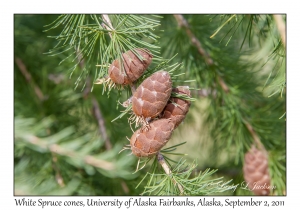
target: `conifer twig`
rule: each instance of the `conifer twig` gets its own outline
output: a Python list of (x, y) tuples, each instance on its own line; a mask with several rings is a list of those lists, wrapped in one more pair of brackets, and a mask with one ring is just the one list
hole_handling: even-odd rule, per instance
[[(96, 119), (97, 119), (98, 125), (99, 130), (101, 135), (105, 142), (105, 146), (106, 150), (108, 150), (112, 149), (112, 145), (110, 140), (106, 132), (106, 128), (103, 116), (100, 108), (98, 102), (94, 96), (93, 94), (92, 96), (93, 112)], [(91, 91), (91, 80), (89, 76), (86, 81), (87, 85), (83, 93), (83, 97), (86, 98)], [(76, 52), (78, 55), (79, 53), (78, 58), (79, 64), (81, 69), (83, 69), (84, 65), (84, 60), (82, 57), (82, 55), (78, 49)], [(129, 192), (129, 190), (127, 184), (122, 180), (121, 179), (121, 185), (123, 190), (127, 195)], [(84, 160), (89, 161), (86, 163), (96, 163), (94, 159), (89, 158)], [(111, 38), (111, 34), (109, 32), (109, 34)], [(110, 25), (112, 24), (109, 21)], [(109, 19), (107, 15), (108, 21)]]
[[(99, 132), (103, 139), (105, 143), (105, 146), (106, 150), (110, 150), (112, 147), (110, 140), (106, 132), (106, 128), (101, 110), (97, 101), (93, 94), (92, 96), (92, 110), (93, 114), (97, 121), (98, 125)], [(90, 92), (91, 94), (91, 78), (89, 77), (87, 77), (86, 82), (86, 87), (83, 92), (83, 98), (87, 98), (89, 94)], [(77, 49), (76, 53), (77, 55), (77, 60), (78, 58), (80, 68), (83, 69), (84, 67), (84, 60), (80, 51), (80, 49)]]
[[(157, 155), (158, 162), (160, 163), (167, 175), (170, 175), (172, 173), (169, 167), (166, 163), (163, 157), (160, 152)], [(113, 30), (113, 27), (109, 18), (108, 15), (102, 15), (102, 16), (104, 20), (107, 24), (110, 27), (107, 27), (104, 23), (104, 27), (109, 30)], [(177, 186), (179, 189), (182, 196), (184, 192), (184, 191), (181, 185), (178, 183), (172, 177), (172, 180), (175, 186)], [(133, 95), (135, 93), (136, 89), (136, 85), (132, 83), (131, 82), (130, 86), (132, 94)], [(112, 37), (111, 33), (109, 33), (110, 37)]]
[[(93, 114), (97, 121), (98, 125), (99, 132), (103, 139), (105, 143), (105, 146), (106, 150), (110, 150), (112, 147), (112, 145), (106, 131), (106, 128), (103, 116), (97, 100), (96, 99), (94, 95), (92, 95), (92, 110)], [(86, 83), (87, 85), (83, 93), (83, 97), (86, 98), (91, 91), (91, 80), (89, 76), (86, 80)], [(82, 61), (84, 62), (83, 59)]]
[[(104, 27), (108, 30), (114, 30), (113, 26), (112, 25), (111, 21), (108, 15), (107, 14), (103, 14), (102, 17), (105, 22), (107, 25), (103, 24), (103, 28)], [(136, 89), (136, 88), (135, 84), (130, 84), (131, 92), (132, 90), (132, 95), (133, 95)], [(112, 38), (112, 36), (110, 32), (109, 33), (110, 38)], [(126, 71), (125, 72), (126, 74)]]
[(28, 70), (27, 69), (24, 63), (20, 58), (16, 57), (15, 56), (15, 61), (19, 69), (23, 75), (26, 79), (27, 82), (32, 84), (32, 85), (34, 89), (35, 93), (41, 102), (42, 101), (45, 99), (44, 95), (39, 87), (35, 84), (34, 83), (32, 79), (32, 77)]
[(260, 139), (255, 131), (251, 125), (251, 124), (246, 121), (244, 122), (253, 139), (254, 141), (257, 145), (260, 150), (266, 152), (266, 151), (263, 145), (260, 140)]
[[(98, 122), (99, 129), (101, 133), (104, 140), (105, 140), (105, 144), (106, 150), (110, 150), (112, 147), (112, 145), (108, 136), (107, 135), (104, 120), (98, 103), (94, 96), (92, 96), (93, 110), (96, 118)], [(128, 187), (126, 183), (122, 180), (121, 179), (121, 185), (123, 190), (127, 195), (128, 193)], [(95, 162), (94, 160), (93, 162)]]
[(213, 61), (210, 57), (208, 53), (203, 49), (202, 45), (195, 35), (194, 35), (190, 29), (190, 27), (188, 23), (184, 17), (180, 14), (173, 15), (177, 21), (178, 25), (186, 30), (186, 32), (190, 39), (192, 44), (196, 47), (200, 55), (202, 55), (204, 59), (208, 65), (213, 65)]
[(97, 119), (98, 125), (99, 130), (105, 142), (105, 146), (107, 150), (110, 150), (112, 147), (112, 145), (108, 136), (106, 132), (105, 124), (104, 121), (103, 116), (100, 109), (98, 102), (94, 96), (92, 96), (93, 112), (96, 119)]
[[(184, 28), (187, 34), (190, 39), (192, 44), (196, 47), (199, 53), (204, 59), (208, 66), (212, 66), (214, 65), (214, 61), (213, 60), (210, 56), (209, 53), (206, 52), (201, 43), (193, 33), (191, 30), (189, 25), (185, 18), (180, 14), (179, 14), (174, 15), (174, 16), (179, 26), (180, 27)], [(229, 88), (228, 87), (222, 78), (218, 75), (217, 74), (217, 79), (219, 83), (223, 90), (227, 93), (229, 92)]]
[(276, 14), (274, 14), (273, 17), (275, 21), (277, 28), (280, 34), (283, 45), (286, 46), (286, 30), (285, 23), (284, 23), (282, 15)]
[[(178, 15), (174, 15), (176, 20), (177, 20), (179, 26), (185, 28), (187, 35), (190, 37), (192, 44), (196, 46), (200, 55), (202, 56), (208, 65), (214, 65), (214, 62), (210, 56), (202, 47), (201, 43), (191, 31), (188, 23), (182, 15), (180, 15), (176, 14)], [(263, 150), (265, 150), (263, 144), (262, 144), (260, 139), (251, 125), (251, 124), (246, 121), (244, 121), (244, 125), (245, 124), (255, 143)], [(223, 90), (224, 92), (229, 93), (230, 91), (229, 87), (227, 85), (223, 79), (218, 75), (217, 78), (218, 82)], [(282, 25), (283, 21), (281, 16), (280, 15), (281, 20), (280, 25), (281, 30), (279, 31), (284, 31), (285, 33), (285, 29), (282, 29)], [(284, 43), (285, 41), (285, 35), (284, 37)]]
[[(172, 173), (172, 172), (166, 162), (163, 156), (159, 151), (157, 154), (157, 159), (159, 163), (162, 167), (164, 170), (166, 174), (170, 176)], [(184, 195), (184, 190), (182, 186), (177, 182), (176, 181), (175, 179), (171, 178), (173, 183), (175, 186), (175, 187), (177, 186), (180, 192), (180, 195)]]

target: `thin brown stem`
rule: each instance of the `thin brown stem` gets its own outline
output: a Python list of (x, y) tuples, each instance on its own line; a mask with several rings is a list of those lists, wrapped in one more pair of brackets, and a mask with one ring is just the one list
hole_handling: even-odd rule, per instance
[(105, 146), (107, 150), (110, 150), (112, 147), (112, 145), (108, 136), (106, 132), (106, 129), (104, 119), (98, 103), (98, 102), (94, 96), (92, 96), (93, 111), (94, 115), (97, 120), (99, 130), (101, 135), (105, 142)]
[(249, 122), (245, 121), (244, 123), (252, 137), (255, 143), (260, 150), (266, 152), (266, 150), (262, 143), (261, 142), (260, 138), (259, 137), (255, 131), (252, 126)]
[(283, 19), (283, 15), (278, 14), (274, 14), (273, 17), (275, 21), (277, 28), (280, 34), (283, 45), (286, 46), (286, 28), (285, 23)]
[[(105, 142), (105, 146), (106, 150), (110, 150), (112, 147), (112, 145), (106, 131), (106, 128), (104, 119), (99, 105), (97, 100), (93, 94), (91, 95), (92, 99), (92, 112), (97, 121), (99, 132)], [(85, 89), (83, 92), (83, 98), (85, 98), (86, 99), (91, 92), (91, 80), (89, 76), (86, 81), (86, 85), (87, 84)]]
[[(174, 15), (174, 16), (179, 26), (180, 27), (184, 28), (187, 34), (190, 39), (191, 43), (197, 48), (199, 54), (203, 57), (205, 61), (208, 66), (212, 66), (214, 65), (214, 61), (213, 60), (207, 51), (203, 48), (201, 43), (194, 34), (191, 30), (189, 25), (185, 18), (184, 19), (183, 15), (178, 14)], [(224, 91), (224, 92), (228, 93), (229, 92), (229, 88), (228, 87), (222, 78), (218, 75), (217, 76), (217, 80), (220, 85)]]
[(180, 27), (184, 28), (191, 41), (191, 42), (197, 49), (200, 55), (203, 56), (204, 59), (208, 65), (213, 65), (213, 61), (210, 56), (204, 49), (202, 46), (202, 45), (195, 35), (193, 33), (191, 30), (189, 25), (185, 18), (181, 15), (180, 14), (176, 14), (175, 16), (174, 14), (175, 19), (176, 19), (179, 26)]
[(217, 76), (218, 82), (225, 93), (229, 93), (229, 88), (223, 79), (223, 78), (218, 75)]
[[(101, 135), (105, 142), (105, 146), (106, 150), (108, 150), (112, 149), (112, 145), (110, 140), (106, 132), (106, 128), (103, 116), (100, 108), (98, 102), (94, 96), (93, 94), (92, 96), (92, 100), (93, 108), (92, 106), (93, 113), (98, 123), (98, 128)], [(91, 79), (89, 76), (86, 81), (87, 85), (83, 93), (83, 97), (86, 99), (90, 93), (91, 91)], [(99, 161), (91, 156), (89, 156), (85, 158), (85, 162), (96, 167), (99, 166)], [(82, 57), (82, 55), (79, 50), (77, 51), (78, 57), (79, 65), (82, 70), (84, 66), (84, 60)], [(126, 183), (122, 180), (121, 179), (121, 184), (123, 191), (127, 194), (129, 193), (129, 189)], [(110, 27), (112, 30), (113, 28), (110, 19), (109, 19), (108, 15), (102, 15), (103, 18)], [(109, 30), (107, 27), (107, 25), (103, 24), (103, 26)], [(112, 37), (110, 32), (108, 36)]]
[[(110, 150), (112, 147), (112, 145), (108, 136), (106, 132), (106, 128), (101, 110), (99, 106), (98, 102), (94, 96), (93, 94), (92, 96), (92, 110), (95, 118), (96, 118), (98, 125), (99, 132), (105, 142), (105, 144), (106, 150)], [(83, 92), (83, 98), (85, 98), (86, 99), (91, 92), (91, 79), (89, 76), (86, 80), (86, 87)], [(77, 53), (78, 56), (77, 56), (79, 63), (80, 68), (83, 69), (84, 65), (84, 60), (82, 57), (82, 55), (79, 49), (78, 49), (76, 53)]]
[[(162, 167), (164, 170), (166, 174), (170, 176), (172, 173), (171, 169), (170, 169), (165, 160), (163, 156), (159, 151), (157, 154), (157, 158), (158, 162)], [(182, 186), (183, 185), (181, 185), (173, 178), (171, 178), (173, 183), (177, 188), (178, 186), (179, 192), (180, 190), (180, 195), (184, 195), (184, 190)]]
[(19, 69), (23, 75), (26, 79), (26, 81), (32, 85), (36, 95), (40, 101), (43, 101), (45, 99), (44, 95), (39, 87), (35, 84), (34, 83), (34, 82), (31, 75), (27, 69), (24, 63), (20, 58), (16, 57), (15, 56), (15, 61)]

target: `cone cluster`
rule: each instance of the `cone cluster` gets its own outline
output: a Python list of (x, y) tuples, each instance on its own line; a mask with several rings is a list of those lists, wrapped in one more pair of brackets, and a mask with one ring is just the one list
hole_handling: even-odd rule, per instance
[(244, 174), (244, 178), (247, 184), (249, 189), (256, 195), (269, 195), (270, 193), (270, 177), (268, 167), (268, 158), (266, 153), (257, 149), (255, 146), (252, 146), (250, 150), (245, 154), (244, 161), (244, 165), (243, 170)]
[[(140, 128), (134, 133), (130, 140), (130, 142), (132, 153), (138, 157), (150, 157), (157, 154), (162, 148), (169, 140), (175, 128), (177, 128), (184, 119), (189, 109), (190, 105), (190, 101), (189, 101), (174, 97), (171, 97), (164, 101), (165, 106), (158, 108), (159, 113), (154, 115), (159, 117), (154, 118), (154, 120), (149, 123), (147, 129)], [(186, 86), (180, 86), (171, 90), (175, 93), (185, 94), (190, 96), (190, 89)]]
[[(130, 140), (130, 148), (133, 154), (139, 157), (150, 157), (158, 153), (161, 149), (170, 139), (173, 131), (184, 119), (189, 109), (190, 103), (191, 102), (174, 97), (170, 97), (172, 92), (190, 96), (190, 89), (186, 86), (182, 86), (172, 89), (172, 82), (170, 74), (166, 71), (158, 71), (151, 75), (142, 82), (136, 90), (131, 99), (132, 107), (132, 115), (129, 120), (135, 122), (136, 126), (142, 126), (134, 132)], [(138, 78), (142, 76), (145, 71), (149, 66), (153, 57), (150, 51), (146, 49), (134, 49), (134, 50), (123, 53), (122, 57), (123, 63), (118, 59), (113, 61), (108, 70), (109, 80), (115, 84), (120, 85), (126, 85), (134, 83)]]

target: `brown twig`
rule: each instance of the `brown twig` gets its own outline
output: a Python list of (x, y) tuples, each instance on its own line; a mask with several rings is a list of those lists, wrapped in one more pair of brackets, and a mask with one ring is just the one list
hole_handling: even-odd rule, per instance
[(108, 136), (106, 132), (106, 129), (102, 113), (99, 106), (98, 102), (94, 96), (92, 96), (93, 112), (96, 119), (97, 119), (98, 125), (99, 130), (105, 142), (105, 146), (107, 150), (110, 150), (112, 147), (112, 145)]
[(180, 27), (184, 28), (191, 41), (191, 42), (197, 49), (199, 53), (204, 59), (208, 65), (213, 65), (213, 61), (210, 57), (210, 55), (206, 52), (202, 46), (202, 45), (195, 35), (194, 35), (190, 29), (190, 27), (188, 23), (185, 18), (181, 15), (180, 14), (176, 14), (175, 16), (174, 14), (175, 19), (176, 19), (179, 26)]
[[(105, 146), (106, 150), (110, 150), (112, 147), (112, 145), (108, 136), (106, 130), (105, 122), (100, 108), (98, 102), (95, 97), (96, 96), (92, 95), (92, 112), (97, 121), (99, 132), (105, 142)], [(88, 77), (86, 81), (86, 85), (87, 84), (85, 89), (83, 92), (83, 97), (86, 99), (91, 92), (90, 93), (91, 87), (91, 79)]]
[[(166, 162), (163, 156), (159, 151), (157, 154), (157, 159), (160, 165), (161, 165), (164, 170), (166, 174), (170, 176), (172, 173), (172, 172)], [(173, 178), (171, 178), (174, 185), (177, 186), (180, 192), (180, 195), (184, 195), (184, 190), (182, 186)]]
[[(174, 16), (179, 26), (180, 27), (184, 28), (187, 34), (190, 39), (192, 44), (196, 47), (199, 53), (204, 59), (206, 63), (208, 66), (212, 66), (214, 65), (214, 61), (213, 60), (207, 51), (203, 48), (201, 43), (193, 33), (191, 30), (189, 25), (185, 18), (182, 15), (178, 14), (174, 15)], [(222, 78), (218, 75), (217, 74), (217, 79), (224, 92), (228, 93), (229, 92), (229, 88), (228, 87)]]
[(286, 30), (285, 23), (283, 19), (283, 16), (278, 14), (274, 14), (273, 17), (277, 26), (277, 28), (280, 34), (281, 38), (282, 41), (284, 46), (286, 46)]
[(31, 75), (27, 69), (24, 63), (20, 58), (16, 57), (15, 56), (15, 61), (19, 69), (23, 75), (26, 79), (26, 81), (32, 85), (35, 92), (35, 93), (40, 101), (43, 101), (45, 99), (44, 95), (41, 90), (38, 86), (34, 84), (33, 80)]
[(245, 124), (253, 139), (258, 148), (262, 151), (266, 151), (266, 150), (262, 143), (261, 142), (259, 137), (251, 125), (251, 124), (246, 121), (243, 123)]
[[(93, 94), (92, 97), (92, 108), (93, 114), (97, 121), (98, 125), (99, 132), (105, 142), (105, 146), (106, 150), (110, 150), (112, 147), (112, 145), (108, 136), (106, 132), (106, 129), (105, 124), (101, 110), (99, 106), (98, 102), (94, 96)], [(89, 76), (86, 80), (86, 87), (83, 92), (83, 98), (85, 98), (86, 99), (91, 92), (91, 79)], [(81, 70), (82, 69), (84, 68), (84, 60), (82, 57), (80, 50), (77, 50), (76, 52), (78, 56), (77, 56)]]
[(224, 78), (221, 78), (218, 74), (217, 77), (219, 83), (221, 87), (224, 91), (225, 93), (229, 93), (229, 89), (227, 85), (223, 79)]

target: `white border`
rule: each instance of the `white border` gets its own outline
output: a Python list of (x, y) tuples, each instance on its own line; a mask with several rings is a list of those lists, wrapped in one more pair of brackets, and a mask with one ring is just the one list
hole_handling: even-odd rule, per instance
[[(1, 85), (0, 92), (2, 106), (0, 110), (1, 122), (1, 151), (0, 155), (1, 175), (0, 204), (2, 209), (21, 209), (15, 206), (13, 192), (13, 87), (13, 14), (18, 13), (123, 13), (167, 13), (171, 14), (176, 13), (240, 13), (287, 13), (287, 78), (288, 102), (287, 111), (287, 168), (288, 172), (287, 181), (287, 197), (255, 197), (256, 200), (285, 200), (285, 206), (280, 209), (298, 206), (298, 196), (299, 182), (297, 179), (300, 171), (298, 165), (299, 143), (299, 100), (297, 100), (299, 96), (299, 66), (298, 62), (299, 58), (299, 24), (298, 5), (292, 3), (297, 1), (264, 1), (260, 0), (244, 1), (188, 1), (164, 1), (160, 0), (144, 1), (130, 1), (126, 0), (120, 1), (61, 1), (56, 0), (48, 1), (35, 1), (29, 0), (25, 1), (6, 1), (1, 3), (0, 13), (1, 15), (0, 23), (1, 29), (0, 37), (1, 47)], [(85, 200), (90, 197), (41, 197), (42, 199), (59, 200)], [(232, 200), (242, 199), (243, 201), (252, 197), (216, 197), (216, 199), (224, 200), (228, 198)], [(131, 197), (91, 197), (109, 200), (120, 199), (127, 200)], [(191, 200), (198, 200), (200, 197), (190, 197)], [(20, 207), (23, 209), (37, 209), (30, 207)], [(64, 207), (64, 209), (74, 209), (74, 207)], [(99, 209), (104, 207), (93, 207), (93, 209)], [(162, 197), (151, 197), (156, 200)], [(163, 207), (169, 209), (179, 207)], [(134, 207), (129, 209), (138, 209)], [(265, 209), (261, 207), (257, 209)]]

